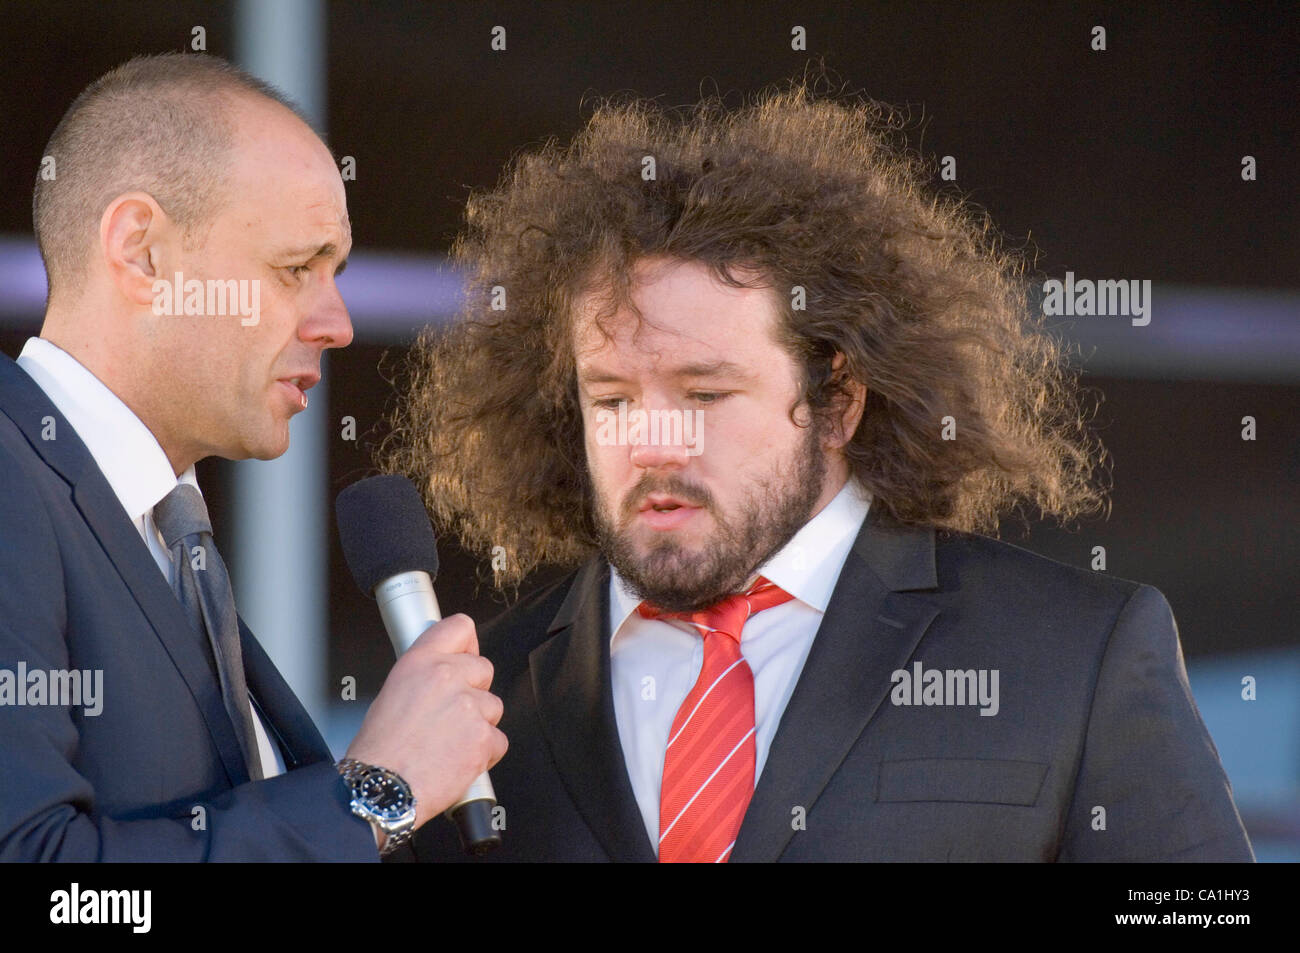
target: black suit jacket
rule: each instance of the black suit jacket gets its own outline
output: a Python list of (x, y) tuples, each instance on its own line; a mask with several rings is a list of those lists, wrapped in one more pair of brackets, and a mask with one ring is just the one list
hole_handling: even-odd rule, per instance
[(142, 539), (80, 438), (38, 386), (14, 362), (0, 356), (0, 670), (102, 670), (102, 712), (89, 716), (81, 706), (0, 706), (0, 860), (377, 860), (372, 829), (349, 811), (349, 792), (333, 765), (331, 754), (306, 712), (241, 620), (242, 650), (248, 686), (268, 730), (279, 743), (288, 771), (275, 779), (250, 783), (207, 643), (193, 630)]
[[(738, 835), (731, 861), (1053, 861), (1254, 860), (1217, 753), (1191, 697), (1171, 608), (1156, 588), (1065, 566), (992, 538), (899, 525), (873, 505), (855, 541), (781, 722)], [(607, 563), (597, 559), (483, 627), (479, 643), (496, 668), (494, 687), (506, 703), (502, 723), (511, 748), (491, 773), (504, 815), (503, 845), (492, 860), (652, 861), (657, 857), (633, 797), (615, 720), (610, 680)], [(984, 717), (976, 706), (894, 704), (892, 675), (920, 661), (925, 669), (999, 670), (999, 711)], [(449, 825), (433, 823), (418, 831), (409, 860), (463, 860)]]

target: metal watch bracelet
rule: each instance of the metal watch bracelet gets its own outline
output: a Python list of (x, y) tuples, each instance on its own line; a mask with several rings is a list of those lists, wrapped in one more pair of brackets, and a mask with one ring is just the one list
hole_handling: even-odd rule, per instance
[[(354, 814), (385, 835), (385, 840), (380, 852), (381, 858), (388, 855), (409, 841), (414, 830), (415, 812), (415, 798), (408, 783), (395, 772), (389, 769), (346, 758), (339, 761), (336, 766), (344, 781), (350, 786), (352, 797), (350, 806)], [(392, 813), (391, 808), (377, 803), (366, 796), (364, 789), (366, 781), (378, 780), (397, 789), (399, 802), (404, 802), (404, 809), (399, 817), (393, 818), (383, 816)]]

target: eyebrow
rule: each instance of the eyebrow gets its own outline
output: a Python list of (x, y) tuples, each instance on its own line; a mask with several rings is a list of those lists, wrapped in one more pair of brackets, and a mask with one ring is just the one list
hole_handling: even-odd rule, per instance
[[(309, 244), (284, 250), (279, 257), (285, 259), (291, 259), (296, 260), (305, 257), (309, 260), (333, 257), (338, 251), (338, 246), (331, 242), (327, 242), (318, 246)], [(335, 270), (335, 276), (341, 275), (345, 271), (347, 264), (347, 259), (343, 259)]]
[[(717, 360), (682, 365), (669, 369), (668, 376), (675, 379), (726, 376), (730, 376), (746, 380), (754, 378), (753, 374), (741, 366), (725, 360)], [(582, 384), (623, 383), (627, 379), (618, 374), (598, 369), (590, 369), (579, 373), (579, 379)]]

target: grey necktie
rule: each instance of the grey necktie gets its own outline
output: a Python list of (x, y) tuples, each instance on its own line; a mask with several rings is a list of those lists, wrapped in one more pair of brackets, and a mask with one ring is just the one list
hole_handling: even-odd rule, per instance
[(216, 660), (225, 707), (234, 725), (251, 778), (257, 780), (263, 777), (260, 758), (242, 662), (238, 623), (229, 576), (214, 543), (207, 508), (198, 490), (190, 484), (180, 483), (153, 508), (153, 519), (171, 553), (175, 568), (173, 587), (183, 609), (198, 633), (206, 634)]

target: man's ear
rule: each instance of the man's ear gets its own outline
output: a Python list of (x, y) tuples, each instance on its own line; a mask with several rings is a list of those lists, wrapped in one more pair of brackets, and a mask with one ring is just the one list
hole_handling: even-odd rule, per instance
[(151, 195), (138, 191), (125, 193), (115, 198), (106, 208), (101, 218), (99, 248), (110, 279), (125, 298), (138, 305), (151, 305), (155, 297), (154, 282), (165, 277), (173, 264), (178, 261), (179, 230)]
[(867, 389), (865, 383), (850, 376), (846, 368), (846, 356), (837, 350), (832, 361), (832, 385), (839, 389), (832, 401), (829, 410), (832, 426), (822, 439), (827, 450), (843, 448), (852, 438), (863, 414)]

